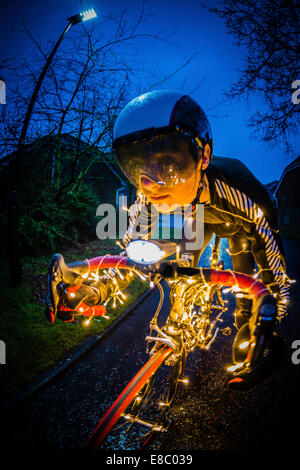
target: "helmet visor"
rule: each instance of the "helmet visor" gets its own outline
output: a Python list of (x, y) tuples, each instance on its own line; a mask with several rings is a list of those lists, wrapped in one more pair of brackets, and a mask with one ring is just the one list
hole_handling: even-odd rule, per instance
[(145, 176), (156, 182), (157, 184), (169, 187), (184, 183), (195, 173), (197, 166), (196, 160), (193, 156), (186, 142), (182, 141), (180, 142), (173, 139), (169, 136), (152, 139), (147, 141), (140, 141), (122, 145), (115, 149), (117, 160), (122, 170), (128, 178), (136, 187), (140, 186), (141, 177)]

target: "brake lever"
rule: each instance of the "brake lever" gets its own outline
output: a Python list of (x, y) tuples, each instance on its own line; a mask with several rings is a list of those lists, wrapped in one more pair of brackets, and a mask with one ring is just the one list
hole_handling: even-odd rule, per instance
[(69, 274), (70, 279), (68, 279), (68, 272), (66, 272), (66, 279), (64, 279), (63, 274), (63, 266), (65, 266), (64, 259), (61, 254), (54, 254), (51, 259), (49, 264), (47, 281), (48, 293), (46, 300), (46, 316), (52, 324), (55, 320), (60, 297), (57, 291), (57, 287), (60, 282), (64, 282), (68, 283), (68, 281), (73, 282), (71, 283), (76, 284), (80, 281), (81, 277), (79, 274), (72, 272), (72, 275)]

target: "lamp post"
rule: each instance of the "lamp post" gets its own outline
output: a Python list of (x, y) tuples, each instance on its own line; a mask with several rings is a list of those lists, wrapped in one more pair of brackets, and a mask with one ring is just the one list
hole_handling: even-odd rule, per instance
[(19, 163), (21, 158), (29, 123), (37, 96), (44, 78), (55, 54), (60, 44), (67, 33), (72, 26), (89, 20), (98, 17), (94, 9), (90, 9), (75, 15), (67, 19), (68, 23), (63, 32), (62, 32), (48, 57), (33, 91), (23, 123), (18, 143), (16, 155), (13, 162), (13, 178), (12, 189), (10, 195), (8, 214), (8, 237), (9, 259), (11, 283), (14, 285), (20, 285), (22, 278), (22, 272), (20, 260), (19, 246), (18, 225), (19, 206), (18, 202), (19, 172)]

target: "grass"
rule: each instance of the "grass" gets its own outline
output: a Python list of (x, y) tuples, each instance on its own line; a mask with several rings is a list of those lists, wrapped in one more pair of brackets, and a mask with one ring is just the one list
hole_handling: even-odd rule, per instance
[[(6, 365), (0, 365), (1, 399), (6, 399), (21, 391), (24, 386), (30, 383), (40, 374), (52, 366), (64, 355), (90, 335), (98, 334), (105, 330), (128, 306), (146, 290), (147, 285), (138, 278), (133, 280), (127, 290), (128, 295), (125, 303), (114, 310), (107, 305), (107, 315), (111, 317), (107, 319), (98, 317), (93, 319), (88, 327), (83, 324), (85, 317), (78, 317), (71, 323), (64, 323), (57, 319), (53, 325), (49, 323), (44, 314), (44, 300), (46, 293), (46, 275), (49, 256), (43, 256), (38, 258), (27, 258), (23, 260), (24, 280), (21, 287), (10, 287), (8, 277), (8, 263), (6, 259), (0, 259), (0, 270), (1, 289), (0, 298), (0, 339), (6, 343)], [(74, 247), (65, 258), (66, 262), (93, 257), (105, 253), (116, 253), (120, 250), (110, 242), (95, 242)]]

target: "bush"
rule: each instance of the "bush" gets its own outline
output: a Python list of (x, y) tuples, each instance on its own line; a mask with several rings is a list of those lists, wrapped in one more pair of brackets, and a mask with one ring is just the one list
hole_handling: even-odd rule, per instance
[(56, 251), (57, 247), (61, 248), (76, 243), (82, 243), (94, 238), (96, 221), (95, 215), (97, 204), (97, 199), (91, 189), (86, 186), (83, 186), (75, 192), (68, 192), (63, 199), (58, 202), (56, 196), (51, 189), (43, 192), (40, 196), (39, 200), (34, 203), (30, 201), (23, 203), (20, 212), (19, 231), (22, 250), (22, 254), (34, 255), (52, 252)]

